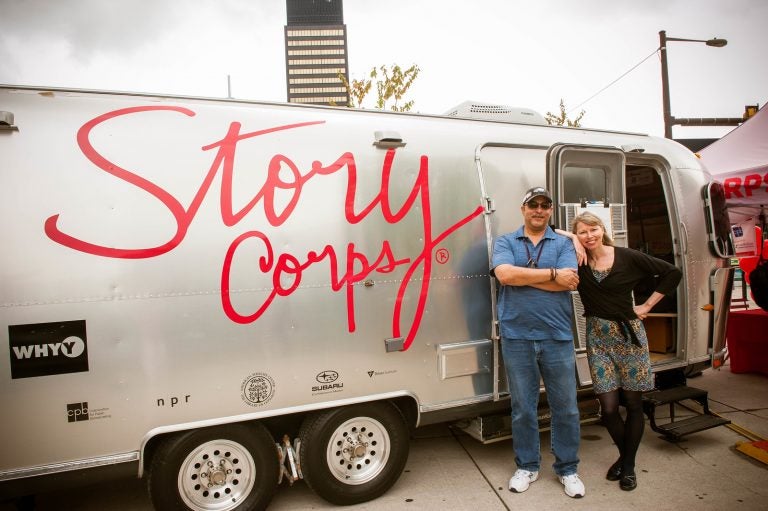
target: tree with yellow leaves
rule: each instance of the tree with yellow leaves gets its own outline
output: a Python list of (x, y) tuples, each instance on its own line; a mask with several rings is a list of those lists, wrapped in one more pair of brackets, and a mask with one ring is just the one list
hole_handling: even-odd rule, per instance
[(550, 125), (562, 126), (577, 127), (581, 126), (580, 121), (586, 113), (583, 109), (574, 120), (568, 119), (563, 99), (561, 97), (560, 104), (560, 114), (556, 115), (551, 112), (547, 112), (545, 116), (546, 122)]
[(377, 95), (376, 108), (386, 109), (398, 112), (405, 112), (410, 111), (414, 104), (413, 100), (402, 103), (403, 99), (420, 72), (420, 68), (415, 64), (404, 70), (396, 63), (390, 66), (384, 65), (372, 68), (368, 74), (368, 78), (348, 82), (344, 76), (340, 76), (348, 92), (350, 99), (349, 107), (362, 108), (363, 100), (367, 97), (375, 82)]

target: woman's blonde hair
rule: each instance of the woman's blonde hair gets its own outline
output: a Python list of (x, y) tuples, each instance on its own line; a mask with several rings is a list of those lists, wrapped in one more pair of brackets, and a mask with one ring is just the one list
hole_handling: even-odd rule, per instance
[(614, 246), (614, 242), (607, 233), (605, 225), (601, 218), (590, 212), (586, 211), (581, 213), (572, 220), (572, 233), (576, 234), (576, 228), (579, 223), (582, 223), (589, 226), (599, 226), (603, 231), (602, 241), (603, 245)]

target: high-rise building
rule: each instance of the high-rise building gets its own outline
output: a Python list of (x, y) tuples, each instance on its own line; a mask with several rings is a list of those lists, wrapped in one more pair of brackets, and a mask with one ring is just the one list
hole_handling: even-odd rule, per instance
[(342, 0), (286, 0), (287, 10), (287, 23), (285, 27), (287, 102), (297, 103), (347, 106), (349, 99), (347, 91), (339, 75), (343, 75), (348, 80), (348, 68), (346, 27), (343, 21), (343, 7)]

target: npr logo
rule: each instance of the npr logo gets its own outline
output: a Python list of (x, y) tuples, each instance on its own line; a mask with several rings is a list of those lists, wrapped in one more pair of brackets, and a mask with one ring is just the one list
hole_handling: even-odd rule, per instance
[(79, 403), (67, 404), (67, 416), (68, 422), (74, 422), (90, 420), (89, 419), (88, 401)]
[(88, 362), (86, 324), (84, 320), (77, 320), (52, 323), (41, 323), (21, 325), (12, 325), (8, 326), (11, 375), (13, 379), (89, 371)]

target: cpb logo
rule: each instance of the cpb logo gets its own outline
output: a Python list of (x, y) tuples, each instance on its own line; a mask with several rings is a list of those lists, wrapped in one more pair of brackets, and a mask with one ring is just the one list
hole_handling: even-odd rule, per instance
[(67, 416), (68, 422), (72, 422), (85, 421), (89, 419), (88, 402), (83, 402), (79, 403), (67, 404)]

